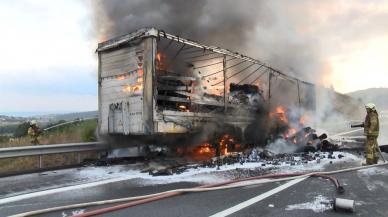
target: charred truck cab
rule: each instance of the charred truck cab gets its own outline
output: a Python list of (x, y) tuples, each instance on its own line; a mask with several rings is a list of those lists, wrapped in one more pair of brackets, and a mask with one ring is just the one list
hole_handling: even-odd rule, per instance
[(282, 85), (281, 92), (287, 94), (283, 103), (312, 109), (316, 103), (310, 98), (315, 98), (314, 85), (289, 76), (257, 60), (238, 53), (217, 47), (203, 45), (193, 41), (176, 36), (154, 28), (144, 28), (132, 33), (117, 37), (99, 44), (97, 49), (98, 59), (99, 118), (98, 131), (101, 137), (113, 141), (115, 145), (126, 146), (154, 144), (166, 145), (170, 144), (181, 145), (195, 142), (195, 138), (205, 140), (221, 131), (236, 134), (246, 142), (255, 142), (253, 137), (247, 136), (247, 132), (253, 131), (249, 127), (256, 124), (260, 116), (267, 116), (267, 110), (276, 105), (277, 100), (272, 100), (277, 95), (273, 89), (279, 89), (280, 82), (288, 82), (290, 85)]

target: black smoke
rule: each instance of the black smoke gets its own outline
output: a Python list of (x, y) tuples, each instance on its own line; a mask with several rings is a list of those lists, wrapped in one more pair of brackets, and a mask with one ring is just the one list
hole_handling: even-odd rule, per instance
[(289, 31), (293, 24), (289, 22), (289, 26), (284, 26), (284, 19), (278, 10), (279, 6), (260, 0), (245, 0), (241, 1), (225, 0), (135, 0), (128, 1), (120, 0), (105, 0), (93, 1), (94, 33), (98, 35), (100, 40), (104, 40), (146, 27), (155, 27), (170, 33), (206, 44), (218, 46), (242, 53), (264, 61), (289, 74), (297, 75), (306, 80), (313, 80), (318, 78), (322, 64), (319, 57), (319, 49), (315, 46), (315, 42), (297, 35), (297, 31)]
[(143, 27), (155, 27), (177, 35), (206, 43), (222, 46), (228, 45), (229, 48), (235, 49), (244, 47), (250, 33), (254, 30), (260, 9), (258, 1), (244, 1), (244, 5), (234, 1), (222, 1), (194, 0), (172, 0), (168, 1), (158, 0), (134, 0), (130, 1), (114, 0), (112, 1), (98, 1), (94, 2), (95, 29), (99, 35), (108, 38), (130, 32)]

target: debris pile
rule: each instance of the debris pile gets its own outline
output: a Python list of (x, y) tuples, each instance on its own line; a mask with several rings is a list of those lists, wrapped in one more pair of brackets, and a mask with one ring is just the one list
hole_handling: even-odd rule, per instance
[(237, 153), (230, 154), (223, 156), (219, 157), (215, 157), (209, 160), (198, 163), (173, 163), (173, 164), (156, 167), (150, 167), (142, 171), (148, 173), (153, 176), (162, 176), (169, 175), (180, 174), (190, 169), (207, 168), (219, 168), (220, 166), (240, 164), (241, 165), (252, 163), (258, 163), (259, 168), (265, 168), (269, 166), (297, 166), (309, 164), (320, 164), (322, 159), (328, 159), (331, 165), (335, 159), (336, 160), (344, 158), (344, 154), (334, 154), (334, 152), (309, 152), (286, 154), (275, 154), (267, 150), (264, 150), (260, 148), (254, 148), (249, 154)]
[[(183, 172), (191, 168), (218, 168), (223, 165), (227, 165), (251, 163), (259, 163), (260, 166), (264, 167), (268, 165), (275, 166), (291, 166), (308, 164), (310, 162), (319, 164), (321, 160), (326, 158), (332, 160), (336, 159), (332, 152), (338, 149), (338, 145), (331, 143), (328, 137), (325, 133), (318, 135), (316, 131), (310, 127), (305, 126), (305, 117), (282, 106), (278, 106), (274, 111), (270, 113), (270, 120), (268, 136), (265, 144), (241, 145), (243, 139), (237, 135), (225, 134), (212, 141), (207, 141), (201, 145), (190, 147), (181, 147), (177, 148), (177, 155), (186, 158), (186, 162), (157, 168), (152, 167), (144, 171), (154, 176), (178, 174)], [(236, 103), (251, 104), (255, 103), (255, 97), (262, 97), (262, 92), (257, 85), (239, 85), (231, 83), (230, 87), (231, 93), (230, 99)], [(191, 164), (187, 162), (196, 162), (196, 164)], [(338, 155), (337, 159), (344, 156)]]
[(317, 134), (315, 130), (309, 127), (305, 127), (300, 130), (296, 132), (289, 134), (284, 135), (286, 136), (277, 136), (276, 138), (270, 137), (267, 147), (267, 149), (275, 153), (282, 153), (303, 152), (326, 151), (333, 151), (338, 150), (338, 145), (333, 143), (328, 140), (327, 134), (324, 133), (320, 135)]
[(316, 151), (333, 151), (338, 149), (338, 146), (329, 141), (327, 134), (324, 133), (320, 135), (317, 134), (316, 130), (306, 125), (306, 119), (308, 119), (307, 115), (298, 109), (294, 110), (286, 108), (282, 106), (278, 106), (270, 113), (269, 126), (269, 131), (266, 145), (267, 149), (277, 154), (282, 153), (286, 153)]

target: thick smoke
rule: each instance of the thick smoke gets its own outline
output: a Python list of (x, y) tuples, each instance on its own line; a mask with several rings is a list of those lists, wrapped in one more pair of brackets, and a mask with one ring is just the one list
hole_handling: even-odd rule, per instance
[(271, 143), (267, 146), (267, 150), (275, 154), (288, 153), (293, 153), (298, 150), (296, 149), (298, 148), (295, 144), (291, 144), (286, 141), (287, 140), (282, 139), (278, 139)]
[[(263, 61), (279, 69), (285, 73), (316, 84), (322, 84), (330, 73), (330, 66), (324, 56), (333, 51), (320, 44), (320, 37), (325, 36), (332, 30), (324, 25), (322, 30), (316, 30), (314, 21), (321, 21), (314, 15), (322, 11), (307, 1), (294, 2), (250, 0), (237, 1), (229, 0), (172, 0), (168, 1), (158, 0), (134, 0), (128, 1), (118, 0), (102, 1), (92, 1), (95, 31), (101, 41), (145, 27), (155, 27), (170, 33), (194, 40), (205, 44), (218, 46), (243, 53)], [(335, 110), (338, 104), (347, 104), (347, 101), (335, 100), (331, 91), (324, 89), (316, 89), (322, 94), (317, 94), (317, 114), (312, 118), (314, 122), (319, 123), (326, 121), (327, 117), (340, 117), (346, 121), (347, 117), (343, 118), (340, 110)], [(337, 39), (330, 39), (328, 43), (338, 43)], [(325, 8), (325, 3), (320, 3), (321, 7)], [(358, 105), (353, 105), (356, 110)], [(346, 24), (346, 19), (342, 21)]]
[(110, 1), (93, 1), (95, 24), (95, 29), (101, 41), (106, 39), (145, 27), (155, 27), (177, 35), (208, 44), (226, 48), (246, 54), (262, 60), (290, 74), (294, 74), (306, 80), (315, 81), (320, 77), (320, 69), (324, 68), (319, 58), (320, 54), (315, 42), (298, 34), (297, 29), (293, 29), (285, 23), (281, 13), (284, 9), (280, 10), (281, 5), (273, 4), (264, 1), (254, 0), (235, 1), (231, 0), (214, 1), (206, 0), (173, 0), (169, 1), (157, 0), (134, 0), (128, 1), (112, 0)]

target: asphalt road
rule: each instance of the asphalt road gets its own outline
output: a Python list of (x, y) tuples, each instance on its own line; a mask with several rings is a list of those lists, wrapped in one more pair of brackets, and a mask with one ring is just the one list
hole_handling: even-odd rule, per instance
[[(249, 206), (233, 212), (230, 216), (266, 216), (270, 217), (285, 216), (369, 216), (388, 216), (388, 167), (379, 167), (353, 172), (344, 173), (336, 175), (347, 191), (341, 195), (337, 194), (332, 183), (322, 178), (309, 178)], [(133, 178), (126, 180), (119, 180), (100, 184), (95, 186), (91, 185), (52, 193), (39, 195), (45, 189), (41, 185), (57, 186), (52, 188), (56, 190), (65, 187), (64, 183), (70, 183), (72, 178), (59, 171), (41, 176), (38, 174), (25, 177), (12, 177), (0, 179), (0, 195), (4, 195), (0, 202), (0, 216), (6, 216), (27, 211), (63, 205), (116, 198), (142, 195), (180, 188), (187, 188), (201, 185), (188, 179), (182, 181), (152, 184), (141, 178)], [(263, 184), (218, 191), (185, 194), (109, 213), (101, 216), (164, 216), (168, 217), (181, 216), (210, 216), (221, 212), (272, 190), (287, 183), (285, 182), (278, 182), (274, 183)], [(356, 213), (343, 213), (333, 211), (330, 206), (320, 202), (329, 200), (336, 197), (351, 199), (356, 201)], [(73, 213), (89, 211), (103, 206), (85, 209), (67, 210), (41, 216), (54, 216), (58, 217), (69, 216)], [(347, 163), (332, 164), (328, 165), (325, 170), (347, 167), (360, 162), (345, 162)], [(35, 189), (39, 193), (25, 198), (19, 196), (31, 195), (31, 189)], [(6, 199), (18, 197), (15, 201), (6, 202)], [(34, 182), (29, 186), (25, 186), (30, 180)], [(73, 186), (79, 184), (79, 180), (73, 182)]]

